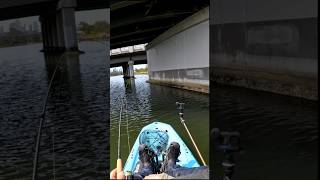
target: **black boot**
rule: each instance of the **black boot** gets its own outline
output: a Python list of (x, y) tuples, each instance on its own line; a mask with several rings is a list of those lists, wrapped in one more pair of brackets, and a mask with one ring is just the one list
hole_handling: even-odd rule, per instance
[(155, 165), (154, 158), (155, 154), (154, 153), (147, 145), (143, 144), (142, 143), (139, 147), (139, 158), (140, 162), (139, 173), (142, 177), (149, 176), (147, 175), (154, 174), (155, 172)]
[(178, 168), (177, 167), (176, 163), (180, 154), (180, 145), (176, 142), (172, 142), (169, 147), (167, 151), (166, 158), (166, 159), (162, 167), (162, 172), (169, 172), (176, 168)]
[(202, 176), (204, 176), (208, 174), (208, 167), (201, 167), (191, 168), (181, 167), (177, 165), (176, 164), (176, 163), (181, 152), (180, 151), (180, 146), (178, 143), (174, 142), (172, 142), (169, 147), (167, 151), (167, 156), (165, 164), (163, 164), (162, 172), (164, 172), (173, 177), (177, 178), (181, 177), (183, 179), (196, 179), (193, 177), (201, 177), (201, 179), (203, 179)]

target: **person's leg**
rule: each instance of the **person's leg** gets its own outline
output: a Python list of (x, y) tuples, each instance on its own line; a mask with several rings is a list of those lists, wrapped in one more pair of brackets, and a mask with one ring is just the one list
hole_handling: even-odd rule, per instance
[(177, 167), (176, 163), (178, 158), (180, 154), (180, 145), (176, 142), (172, 142), (169, 147), (167, 151), (166, 159), (162, 167), (162, 171), (164, 172), (171, 171), (173, 169), (177, 168), (176, 165)]
[(194, 174), (204, 174), (208, 173), (208, 167), (202, 167), (190, 168), (180, 167), (176, 165), (177, 160), (180, 154), (180, 145), (176, 142), (172, 142), (169, 147), (167, 151), (167, 160), (165, 164), (163, 166), (162, 171), (166, 173), (171, 176), (176, 177), (189, 175)]
[(153, 160), (154, 156), (154, 152), (150, 149), (149, 149), (147, 145), (143, 144), (142, 143), (139, 147), (139, 156), (140, 164), (138, 173), (133, 176), (138, 177), (140, 177), (138, 176), (144, 177), (149, 175), (155, 173), (154, 171), (155, 169)]

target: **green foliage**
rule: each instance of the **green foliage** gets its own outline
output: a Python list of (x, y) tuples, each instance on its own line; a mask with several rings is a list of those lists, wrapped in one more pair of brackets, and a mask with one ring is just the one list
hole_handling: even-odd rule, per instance
[(148, 67), (143, 68), (135, 69), (135, 72), (139, 74), (148, 74)]
[(92, 25), (89, 24), (85, 22), (80, 22), (79, 25), (79, 30), (85, 33), (86, 34), (93, 34), (104, 33), (108, 33), (109, 31), (109, 24), (105, 21), (98, 21), (96, 22)]

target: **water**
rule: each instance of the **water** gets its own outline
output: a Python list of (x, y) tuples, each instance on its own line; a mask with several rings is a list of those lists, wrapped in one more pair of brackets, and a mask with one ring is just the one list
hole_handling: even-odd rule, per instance
[[(244, 149), (240, 152), (235, 154), (236, 165), (234, 179), (241, 180), (276, 180), (281, 179), (300, 180), (304, 179), (313, 180), (317, 180), (318, 152), (318, 102), (264, 92), (228, 86), (217, 85), (212, 89), (211, 110), (213, 119), (211, 126), (220, 128), (221, 130), (234, 131), (240, 132), (242, 148)], [(213, 171), (215, 179), (221, 179), (222, 170), (221, 168), (222, 154), (214, 150), (213, 155), (214, 164)]]
[[(108, 92), (109, 77), (106, 58), (106, 45), (98, 42), (81, 42), (79, 48), (87, 53), (80, 55), (69, 55), (64, 57), (55, 77), (49, 98), (46, 116), (46, 122), (43, 129), (38, 168), (38, 179), (106, 179), (109, 167), (107, 162), (108, 154), (108, 121), (109, 117), (108, 106)], [(32, 175), (33, 159), (36, 135), (43, 103), (48, 86), (49, 80), (61, 55), (45, 55), (39, 51), (43, 48), (41, 44), (30, 45), (5, 48), (0, 48), (0, 179), (31, 179)]]
[[(186, 122), (206, 162), (208, 162), (209, 152), (208, 139), (209, 131), (209, 96), (199, 93), (162, 86), (146, 83), (148, 79), (148, 75), (136, 75), (134, 80), (128, 80), (126, 88), (122, 76), (115, 76), (110, 78), (110, 103), (111, 107), (110, 112), (110, 168), (116, 168), (117, 152), (118, 126), (119, 114), (121, 105), (121, 101), (118, 100), (119, 97), (125, 97), (127, 104), (127, 113), (124, 114), (121, 126), (121, 157), (124, 164), (129, 153), (129, 150), (136, 139), (142, 127), (157, 120), (162, 122), (171, 124), (175, 130), (179, 133), (185, 142), (193, 152), (193, 153), (197, 158), (197, 155), (188, 136), (179, 119), (176, 108), (175, 102), (179, 101), (185, 103), (185, 116)], [(128, 132), (129, 134), (129, 146), (128, 143)], [(199, 163), (201, 163), (200, 159), (198, 158)]]

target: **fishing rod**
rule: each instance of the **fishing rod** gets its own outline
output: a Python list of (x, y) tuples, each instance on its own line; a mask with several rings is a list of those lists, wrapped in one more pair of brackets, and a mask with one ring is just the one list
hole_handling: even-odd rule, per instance
[(32, 180), (36, 180), (37, 168), (39, 152), (40, 147), (40, 143), (42, 131), (42, 128), (44, 121), (45, 123), (47, 103), (54, 78), (57, 71), (58, 70), (62, 60), (66, 53), (63, 53), (58, 60), (56, 66), (49, 82), (49, 83), (45, 98), (43, 105), (42, 112), (40, 116), (41, 117), (38, 128), (37, 139), (36, 143), (35, 152), (33, 163), (33, 167)]
[(187, 132), (197, 152), (204, 166), (207, 166), (197, 146), (187, 126), (183, 117), (184, 105), (184, 103), (176, 102), (177, 109), (179, 110), (179, 114), (180, 120)]
[(117, 165), (116, 170), (117, 168), (117, 174), (118, 174), (122, 171), (123, 167), (123, 164), (121, 159), (121, 155), (120, 153), (121, 153), (120, 149), (121, 139), (121, 123), (122, 119), (123, 103), (123, 98), (121, 101), (120, 113), (118, 127), (118, 147), (117, 147), (118, 149), (117, 156), (118, 154), (117, 159)]

